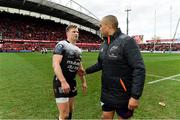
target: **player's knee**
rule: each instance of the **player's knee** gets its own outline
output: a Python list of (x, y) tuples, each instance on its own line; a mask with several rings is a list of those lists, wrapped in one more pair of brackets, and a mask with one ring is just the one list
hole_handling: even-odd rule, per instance
[(110, 116), (106, 114), (102, 114), (101, 117), (101, 119), (105, 119), (104, 120), (108, 119), (112, 119), (112, 116)]
[(61, 119), (67, 119), (69, 116), (69, 112), (67, 111), (61, 111), (60, 115)]

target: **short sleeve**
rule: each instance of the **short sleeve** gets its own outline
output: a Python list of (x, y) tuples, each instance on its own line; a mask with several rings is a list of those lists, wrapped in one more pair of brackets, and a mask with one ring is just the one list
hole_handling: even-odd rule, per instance
[(57, 54), (62, 55), (64, 51), (64, 46), (61, 44), (57, 44), (55, 47), (53, 54)]

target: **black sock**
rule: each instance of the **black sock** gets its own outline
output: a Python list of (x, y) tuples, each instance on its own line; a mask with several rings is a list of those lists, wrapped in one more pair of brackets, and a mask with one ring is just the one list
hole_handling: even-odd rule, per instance
[(71, 120), (72, 118), (72, 112), (70, 112), (68, 118), (68, 120)]

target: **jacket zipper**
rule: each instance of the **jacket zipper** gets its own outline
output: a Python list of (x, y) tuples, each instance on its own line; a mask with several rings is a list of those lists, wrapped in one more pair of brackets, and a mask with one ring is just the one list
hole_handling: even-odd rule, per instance
[(108, 36), (107, 38), (106, 45), (107, 43), (107, 48), (105, 52), (105, 57), (107, 57), (107, 52), (109, 48), (110, 44), (110, 36)]

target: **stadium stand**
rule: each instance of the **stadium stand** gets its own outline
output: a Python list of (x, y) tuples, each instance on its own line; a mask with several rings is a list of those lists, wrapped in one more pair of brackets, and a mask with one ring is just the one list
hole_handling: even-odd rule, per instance
[[(143, 51), (151, 51), (155, 49), (155, 51), (169, 51), (170, 49), (170, 43), (156, 43), (154, 46), (154, 43), (150, 43), (146, 44), (139, 44), (139, 46), (142, 52)], [(171, 46), (171, 51), (179, 51), (180, 49), (180, 43), (172, 43)]]
[[(79, 6), (81, 11), (76, 10), (78, 9), (73, 9), (73, 7), (68, 7), (58, 3), (54, 2), (51, 0), (0, 0), (0, 6), (5, 7), (0, 9), (0, 52), (9, 51), (23, 51), (27, 50), (32, 51), (37, 50), (35, 51), (40, 51), (42, 48), (53, 49), (56, 43), (61, 40), (65, 39), (65, 30), (66, 24), (58, 23), (51, 20), (47, 20), (40, 18), (35, 17), (31, 17), (30, 13), (33, 12), (44, 15), (48, 15), (50, 17), (55, 17), (61, 20), (65, 20), (71, 23), (75, 23), (88, 28), (91, 32), (86, 31), (84, 30), (80, 30), (80, 36), (79, 40), (77, 44), (80, 48), (88, 50), (95, 50), (99, 49), (100, 44), (103, 40), (98, 36), (99, 24), (99, 19), (93, 14), (84, 7), (75, 2), (70, 1), (71, 6), (75, 3), (75, 6)], [(164, 43), (158, 42), (154, 43), (150, 41), (144, 44), (142, 44), (143, 35), (135, 35), (134, 37), (139, 46), (142, 51), (180, 51), (180, 42), (174, 43), (175, 42), (168, 43)], [(19, 12), (12, 13), (9, 8), (17, 9), (15, 10)], [(25, 15), (21, 15), (23, 14), (22, 10), (28, 11), (29, 14)], [(87, 13), (81, 12), (85, 10)], [(92, 32), (91, 30), (96, 31)], [(168, 41), (170, 40), (165, 40)]]
[[(55, 45), (57, 41), (62, 41), (60, 40), (66, 39), (65, 36), (65, 29), (67, 25), (59, 23), (55, 23), (54, 21), (48, 20), (44, 20), (40, 18), (30, 17), (32, 16), (26, 16), (18, 14), (14, 14), (5, 12), (0, 12), (0, 18), (1, 16), (0, 25), (0, 33), (2, 33), (2, 37), (4, 42), (3, 45), (2, 49), (7, 51), (8, 50), (30, 50), (34, 49), (38, 51), (39, 51), (44, 47), (50, 49), (54, 48)], [(92, 44), (90, 43), (96, 43), (98, 44), (93, 46), (93, 49), (97, 49), (99, 46), (98, 42), (99, 43), (101, 42), (101, 38), (97, 35), (90, 32), (88, 32), (84, 30), (80, 30), (80, 35), (78, 43), (88, 43), (86, 44), (77, 44), (82, 48), (87, 48), (92, 49)]]

